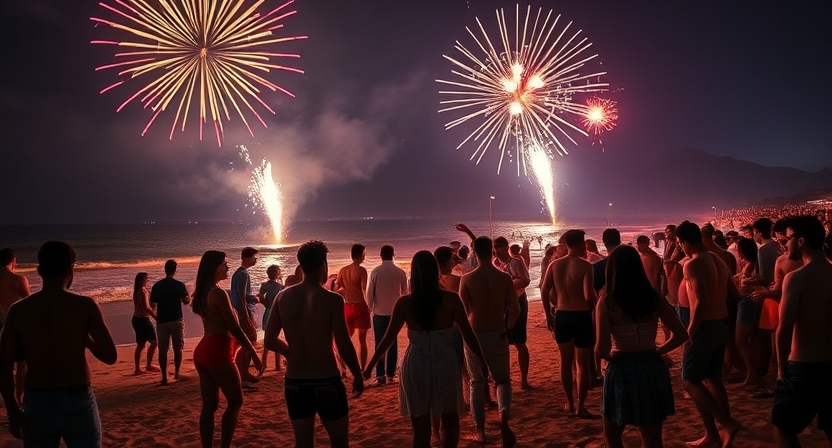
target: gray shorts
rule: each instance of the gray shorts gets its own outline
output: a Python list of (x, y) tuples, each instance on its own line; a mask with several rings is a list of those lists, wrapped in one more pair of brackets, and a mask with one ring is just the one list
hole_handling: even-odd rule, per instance
[(161, 352), (166, 352), (169, 347), (169, 341), (172, 340), (172, 344), (175, 351), (181, 351), (184, 346), (184, 320), (180, 318), (180, 320), (162, 323), (157, 323), (156, 327), (158, 348)]

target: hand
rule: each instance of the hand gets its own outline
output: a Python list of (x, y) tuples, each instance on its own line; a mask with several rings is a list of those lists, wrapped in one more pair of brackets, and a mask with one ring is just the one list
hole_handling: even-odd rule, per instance
[(23, 438), (25, 424), (24, 423), (25, 417), (23, 411), (19, 407), (15, 406), (13, 409), (8, 412), (8, 417), (9, 431), (14, 438), (21, 439)]
[(546, 313), (547, 327), (548, 330), (554, 332), (555, 328), (554, 316), (553, 313)]
[(262, 376), (263, 372), (264, 374), (265, 367), (261, 361), (261, 360), (257, 354), (253, 349), (250, 353), (251, 353), (252, 361), (254, 365), (258, 372), (258, 376)]
[(459, 231), (467, 233), (471, 231), (470, 230), (465, 224), (461, 223), (455, 225), (455, 229)]
[(360, 377), (355, 377), (353, 381), (353, 398), (358, 398), (363, 393), (364, 389), (364, 381), (362, 376), (358, 376)]

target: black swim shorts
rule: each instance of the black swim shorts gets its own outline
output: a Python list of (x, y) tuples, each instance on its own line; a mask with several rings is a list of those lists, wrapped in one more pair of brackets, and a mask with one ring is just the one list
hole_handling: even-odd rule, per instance
[(728, 326), (724, 320), (704, 320), (694, 334), (689, 344), (684, 347), (682, 366), (682, 380), (698, 382), (707, 379), (722, 379), (722, 368), (728, 336)]
[(323, 422), (334, 421), (346, 416), (349, 412), (346, 389), (340, 377), (319, 379), (299, 379), (285, 378), (285, 398), (290, 419), (297, 420), (312, 418), (317, 413)]
[(784, 374), (785, 379), (776, 381), (774, 403), (772, 410), (772, 424), (783, 432), (796, 435), (803, 431), (811, 422), (815, 415), (818, 415), (817, 428), (828, 433), (832, 430), (832, 361), (824, 362), (788, 362)]
[(524, 293), (519, 298), (520, 313), (516, 320), (513, 329), (507, 332), (507, 337), (509, 345), (525, 344), (527, 340), (528, 303), (526, 294)]
[(573, 342), (576, 348), (583, 349), (592, 348), (594, 345), (594, 338), (592, 312), (589, 310), (556, 310), (554, 314), (555, 329), (554, 334), (555, 339), (558, 344)]
[(142, 317), (132, 316), (131, 323), (136, 335), (136, 343), (140, 345), (149, 342), (156, 342), (157, 337), (156, 332), (149, 317)]

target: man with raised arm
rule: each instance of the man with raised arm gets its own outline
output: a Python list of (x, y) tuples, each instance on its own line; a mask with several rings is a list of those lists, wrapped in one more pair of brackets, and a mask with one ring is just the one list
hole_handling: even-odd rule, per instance
[[(364, 390), (363, 376), (356, 354), (348, 333), (344, 313), (344, 301), (341, 296), (322, 287), (327, 278), (326, 246), (321, 241), (310, 241), (299, 248), (297, 257), (303, 272), (303, 281), (299, 284), (281, 291), (275, 300), (265, 331), (264, 344), (267, 349), (283, 354), (287, 361), (285, 380), (285, 399), (295, 436), (295, 447), (314, 447), (315, 414), (319, 415), (329, 435), (332, 447), (348, 447), (349, 423), (347, 395), (333, 351), (333, 337), (341, 359), (345, 362), (353, 376), (353, 397), (358, 397)], [(282, 329), (285, 335), (286, 343), (277, 340)]]
[[(513, 328), (520, 312), (519, 304), (514, 285), (510, 276), (496, 268), (491, 262), (493, 248), (491, 239), (484, 237), (474, 239), (474, 250), (478, 263), (477, 268), (462, 277), (460, 284), (460, 296), (467, 312), (469, 321), (478, 338), (489, 370), (496, 385), (503, 447), (512, 447), (516, 442), (516, 438), (508, 423), (512, 397), (511, 390), (509, 349), (507, 335)], [(487, 378), (483, 378), (483, 371), (479, 359), (465, 347), (465, 356), (470, 377), (470, 405), (476, 433), (475, 440), (485, 444), (485, 390)]]
[[(101, 424), (85, 353), (87, 349), (98, 359), (109, 365), (116, 364), (117, 351), (97, 304), (92, 298), (76, 295), (66, 291), (72, 283), (75, 251), (64, 242), (51, 241), (44, 244), (38, 252), (38, 272), (43, 280), (42, 289), (12, 305), (9, 310), (5, 326), (0, 336), (0, 392), (6, 406), (10, 433), (17, 438), (23, 438), (25, 446), (58, 446), (61, 438), (69, 446), (102, 447)], [(24, 402), (20, 404), (15, 397), (12, 370), (15, 360), (27, 362)]]
[[(688, 330), (690, 342), (684, 349), (682, 365), (682, 378), (685, 389), (694, 401), (705, 426), (706, 435), (688, 445), (705, 447), (718, 446), (728, 448), (741, 427), (740, 423), (731, 416), (727, 394), (722, 381), (722, 368), (728, 337), (728, 327), (725, 320), (728, 315), (727, 301), (729, 297), (735, 298), (739, 296), (728, 267), (717, 255), (709, 251), (703, 242), (700, 228), (695, 224), (685, 221), (676, 228), (676, 235), (680, 248), (691, 258), (683, 267), (683, 276), (690, 305), (691, 318)], [(716, 428), (717, 421), (721, 426), (721, 431)]]
[(780, 447), (799, 447), (798, 435), (808, 426), (817, 414), (817, 428), (825, 432), (832, 444), (832, 328), (828, 320), (832, 313), (832, 265), (825, 259), (823, 251), (824, 229), (819, 220), (812, 215), (787, 219), (786, 246), (789, 258), (793, 260), (802, 259), (803, 266), (785, 275), (780, 310), (780, 321), (776, 333), (777, 375), (772, 420), (776, 439)]
[[(562, 237), (568, 249), (567, 255), (552, 262), (546, 272), (541, 292), (541, 299), (546, 316), (548, 329), (553, 332), (561, 356), (560, 371), (561, 382), (566, 398), (565, 412), (574, 413), (580, 418), (593, 417), (585, 408), (585, 403), (590, 384), (590, 367), (594, 347), (593, 316), (592, 311), (597, 300), (593, 284), (593, 265), (586, 261), (585, 233), (581, 230), (572, 229), (564, 233)], [(576, 364), (578, 393), (577, 408), (573, 396), (572, 363)]]

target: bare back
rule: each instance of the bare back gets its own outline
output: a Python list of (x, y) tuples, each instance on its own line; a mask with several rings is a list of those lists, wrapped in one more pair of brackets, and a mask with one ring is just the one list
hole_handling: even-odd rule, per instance
[(205, 311), (202, 316), (202, 319), (205, 335), (231, 335), (233, 331), (231, 327), (235, 325), (239, 326), (237, 314), (233, 309), (228, 293), (224, 290), (218, 287), (214, 287), (209, 293), (206, 302)]
[[(445, 290), (440, 290), (440, 304), (439, 308), (434, 316), (433, 327), (429, 330), (434, 331), (444, 330), (453, 326), (456, 320), (456, 313), (460, 311), (464, 313), (459, 296), (456, 293)], [(400, 306), (404, 314), (404, 319), (408, 329), (418, 331), (424, 331), (415, 318), (411, 306), (411, 295), (407, 295), (400, 298), (396, 306)]]
[(549, 268), (551, 277), (554, 283), (554, 295), (553, 308), (557, 310), (569, 311), (590, 310), (595, 304), (595, 293), (593, 287), (593, 277), (592, 264), (576, 256), (569, 255), (552, 262)]
[(0, 312), (7, 313), (11, 305), (30, 294), (29, 284), (26, 278), (7, 269), (0, 267)]
[(781, 325), (793, 324), (793, 331), (789, 361), (818, 362), (832, 360), (832, 327), (829, 320), (832, 315), (832, 265), (823, 260), (810, 263), (786, 275), (784, 285), (784, 292), (781, 304)]
[(346, 335), (346, 326), (344, 314), (344, 301), (340, 295), (327, 291), (321, 286), (304, 282), (282, 291), (276, 299), (278, 315), (289, 347), (286, 378), (326, 378), (339, 376), (339, 371), (332, 348), (333, 337), (337, 337), (337, 332), (341, 331)]
[(337, 278), (337, 283), (339, 286), (339, 291), (343, 296), (343, 300), (348, 303), (360, 303), (365, 302), (365, 294), (368, 278), (367, 270), (354, 262), (340, 269)]
[(489, 264), (482, 264), (475, 270), (463, 276), (460, 282), (460, 295), (472, 327), (476, 331), (504, 331), (506, 327), (504, 317), (507, 308), (510, 314), (514, 314), (514, 320), (519, 313), (519, 302), (510, 276)]
[(707, 251), (694, 254), (683, 268), (685, 282), (687, 286), (687, 297), (690, 302), (692, 324), (695, 318), (699, 324), (705, 320), (719, 320), (727, 317), (727, 303), (729, 282), (733, 285), (733, 278), (728, 268), (717, 255)]
[(12, 349), (26, 361), (28, 370), (25, 381), (27, 389), (52, 389), (86, 385), (90, 384), (90, 373), (86, 358), (86, 351), (91, 338), (106, 349), (115, 361), (115, 346), (105, 325), (99, 308), (92, 298), (73, 294), (66, 291), (40, 291), (18, 302), (10, 309), (3, 339), (10, 339), (3, 342), (3, 357), (9, 348), (5, 344), (12, 344)]
[(661, 289), (663, 263), (660, 257), (654, 252), (650, 251), (650, 252), (640, 254), (643, 266), (646, 274), (650, 282), (652, 287), (658, 291)]

